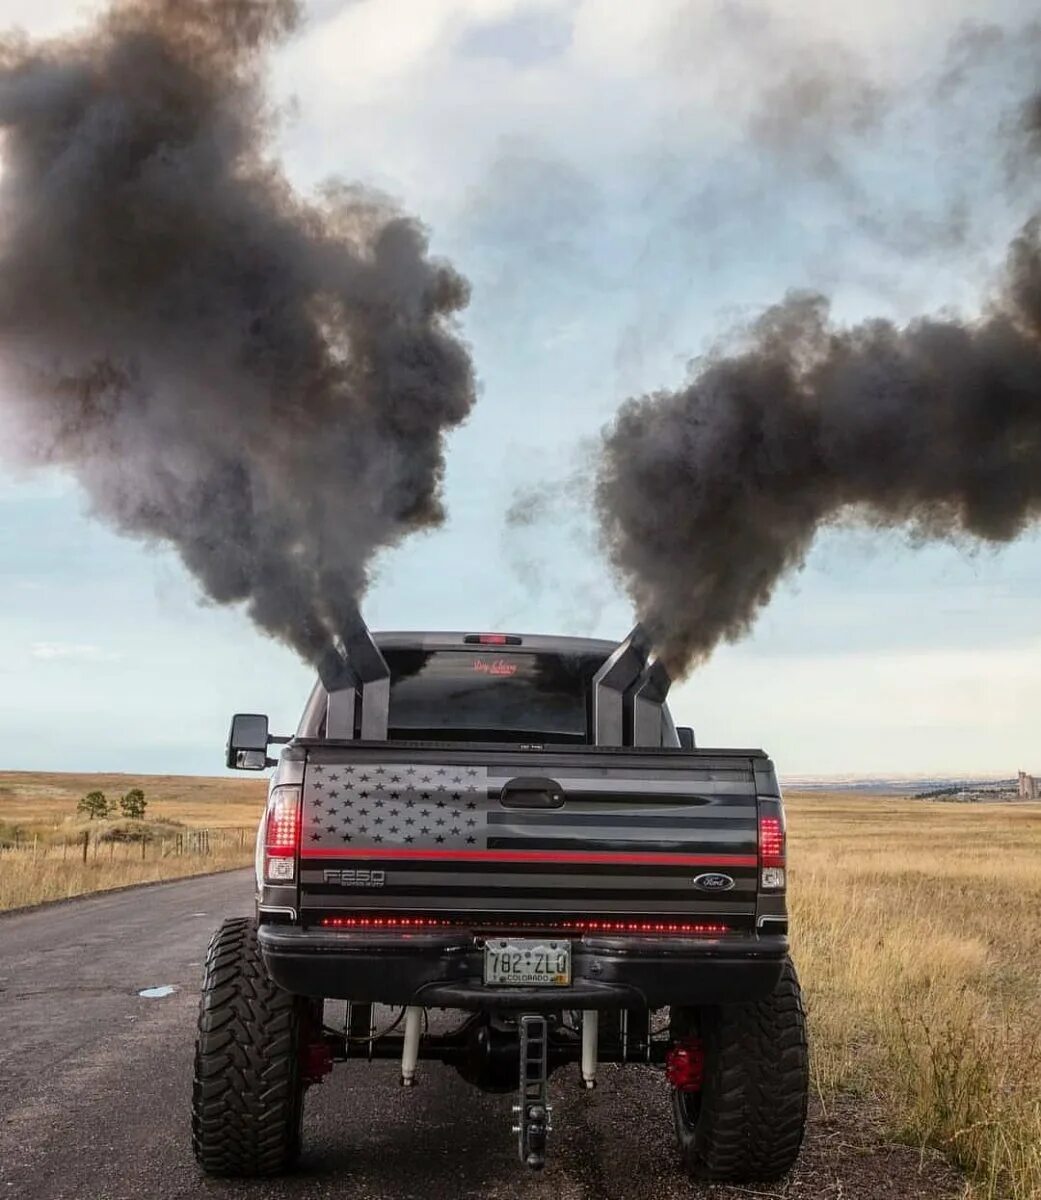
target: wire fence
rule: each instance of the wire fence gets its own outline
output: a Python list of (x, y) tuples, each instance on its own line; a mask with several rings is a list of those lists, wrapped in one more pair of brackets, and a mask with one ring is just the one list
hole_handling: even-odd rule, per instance
[(0, 858), (19, 861), (78, 862), (86, 863), (104, 860), (115, 862), (152, 861), (183, 857), (226, 857), (237, 852), (244, 854), (253, 844), (256, 830), (252, 828), (190, 829), (159, 834), (145, 828), (140, 830), (92, 832), (88, 829), (71, 836), (57, 838), (49, 836), (16, 837), (0, 843)]

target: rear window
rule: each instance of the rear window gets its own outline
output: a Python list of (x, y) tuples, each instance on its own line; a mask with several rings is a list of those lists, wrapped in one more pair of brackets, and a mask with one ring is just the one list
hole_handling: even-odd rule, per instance
[(476, 647), (473, 651), (451, 650), (430, 651), (385, 649), (384, 654), (391, 671), (389, 737), (401, 739), (521, 741), (527, 740), (580, 743), (589, 741), (590, 681), (605, 659), (599, 655), (490, 650)]

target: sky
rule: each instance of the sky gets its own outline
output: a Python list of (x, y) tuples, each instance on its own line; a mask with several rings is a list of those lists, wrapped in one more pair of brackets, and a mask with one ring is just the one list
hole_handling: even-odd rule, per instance
[[(590, 517), (576, 498), (589, 471), (588, 448), (624, 398), (683, 383), (693, 359), (791, 287), (825, 290), (840, 320), (979, 310), (1009, 238), (1031, 208), (1030, 179), (1013, 167), (1004, 133), (1015, 103), (1030, 92), (1037, 45), (1022, 34), (1033, 6), (1016, 0), (833, 3), (828, 0), (650, 0), (311, 0), (304, 28), (271, 57), (269, 84), (281, 112), (273, 151), (304, 193), (333, 176), (380, 187), (428, 225), (433, 248), (470, 278), (474, 295), (460, 325), (474, 356), (481, 394), (472, 418), (448, 442), (445, 527), (406, 542), (380, 558), (364, 612), (373, 629), (491, 629), (622, 637), (632, 624), (631, 605), (601, 558)], [(1013, 774), (1019, 766), (1041, 772), (1041, 535), (999, 550), (922, 546), (848, 526), (823, 532), (802, 571), (785, 581), (747, 639), (724, 647), (672, 691), (676, 721), (694, 726), (700, 745), (765, 746), (783, 774)], [(0, 459), (0, 769), (220, 773), (231, 712), (268, 711), (274, 733), (293, 731), (312, 672), (288, 650), (255, 631), (243, 612), (208, 605), (172, 550), (119, 537), (93, 517), (76, 482)], [(76, 28), (93, 7), (59, 0), (0, 0), (0, 25), (43, 36)], [(504, 519), (519, 489), (546, 487), (550, 518), (519, 529)]]

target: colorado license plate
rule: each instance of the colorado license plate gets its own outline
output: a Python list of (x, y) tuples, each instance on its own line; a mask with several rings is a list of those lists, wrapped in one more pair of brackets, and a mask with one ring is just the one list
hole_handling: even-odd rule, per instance
[(571, 946), (569, 941), (507, 938), (495, 938), (486, 940), (484, 963), (484, 982), (489, 985), (506, 986), (568, 986), (571, 981)]

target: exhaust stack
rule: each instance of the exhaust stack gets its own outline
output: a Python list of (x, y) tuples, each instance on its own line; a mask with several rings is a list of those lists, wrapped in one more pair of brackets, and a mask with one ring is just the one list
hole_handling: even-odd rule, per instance
[(348, 740), (357, 737), (366, 740), (386, 740), (388, 727), (390, 671), (365, 622), (358, 615), (348, 631), (344, 632), (335, 644), (329, 647), (318, 664), (318, 674), (327, 693), (326, 738)]
[(661, 747), (663, 730), (662, 709), (671, 685), (671, 678), (663, 662), (656, 657), (647, 663), (636, 682), (632, 686), (628, 697), (631, 713), (632, 745), (642, 747)]
[(625, 725), (626, 693), (640, 677), (650, 649), (650, 642), (645, 630), (638, 624), (610, 655), (592, 680), (594, 741), (596, 745), (621, 746), (625, 744)]

